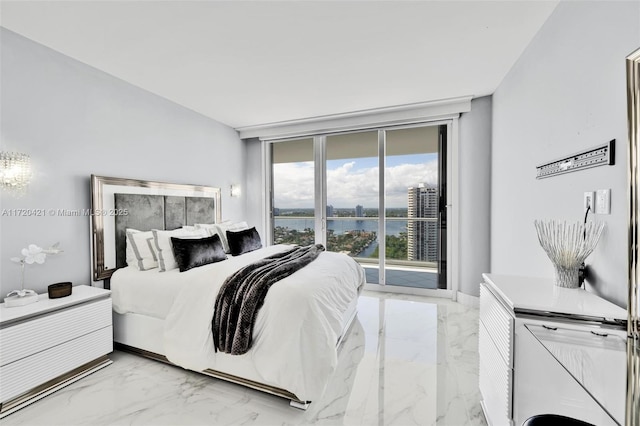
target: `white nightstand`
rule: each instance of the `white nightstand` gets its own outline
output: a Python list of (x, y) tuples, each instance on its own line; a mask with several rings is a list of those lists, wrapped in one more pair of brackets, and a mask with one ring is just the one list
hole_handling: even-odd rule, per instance
[(38, 302), (24, 306), (7, 308), (0, 303), (0, 418), (21, 408), (112, 363), (107, 355), (113, 351), (112, 306), (109, 290), (82, 285), (73, 287), (71, 296), (50, 300), (47, 294), (40, 294)]
[[(624, 417), (624, 396), (626, 376), (624, 356), (620, 357), (622, 369), (612, 369), (615, 365), (605, 365), (600, 360), (605, 358), (599, 352), (610, 352), (615, 343), (610, 340), (625, 341), (627, 311), (584, 289), (571, 289), (555, 286), (550, 279), (483, 274), (484, 281), (480, 287), (479, 364), (479, 382), (482, 399), (481, 404), (490, 425), (521, 425), (531, 416), (539, 414), (561, 414), (601, 426), (622, 424)], [(583, 382), (596, 384), (600, 389), (589, 389), (572, 376), (569, 369), (561, 364), (556, 357), (578, 364), (576, 370), (585, 376)], [(555, 355), (550, 352), (555, 342)], [(549, 342), (546, 347), (542, 342), (546, 338)], [(602, 380), (602, 375), (610, 380)], [(585, 335), (596, 341), (592, 342)]]

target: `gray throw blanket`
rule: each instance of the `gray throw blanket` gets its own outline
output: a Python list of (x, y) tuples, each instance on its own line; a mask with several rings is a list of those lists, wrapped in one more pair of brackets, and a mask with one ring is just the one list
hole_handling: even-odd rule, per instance
[(259, 310), (262, 306), (268, 290), (276, 282), (291, 275), (317, 258), (321, 252), (325, 250), (324, 246), (319, 244), (302, 247), (297, 246), (285, 251), (262, 259), (252, 264), (245, 266), (227, 278), (223, 284), (217, 296), (212, 324), (213, 339), (216, 352), (219, 350), (223, 352), (238, 355), (246, 353), (251, 346), (254, 324)]

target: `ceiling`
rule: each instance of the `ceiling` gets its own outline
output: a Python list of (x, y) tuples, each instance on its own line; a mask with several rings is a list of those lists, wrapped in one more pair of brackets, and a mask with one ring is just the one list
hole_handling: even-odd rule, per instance
[(493, 93), (506, 74), (557, 5), (556, 1), (161, 1), (2, 1), (0, 5), (0, 25), (55, 50), (204, 115), (236, 128), (240, 127), (465, 96), (477, 97)]

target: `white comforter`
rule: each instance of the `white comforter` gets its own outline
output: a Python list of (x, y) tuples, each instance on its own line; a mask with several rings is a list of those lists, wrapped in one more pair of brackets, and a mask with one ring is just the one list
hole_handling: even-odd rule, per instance
[(241, 267), (263, 257), (279, 252), (291, 246), (276, 245), (268, 247), (217, 263), (215, 268), (196, 268), (179, 275), (189, 274), (189, 281), (180, 291), (169, 312), (165, 322), (165, 354), (170, 361), (187, 369), (201, 371), (210, 368), (242, 376), (242, 371), (227, 371), (234, 362), (229, 357), (237, 358), (244, 357), (250, 361), (260, 377), (260, 382), (288, 390), (293, 393), (301, 400), (313, 401), (320, 397), (337, 363), (336, 343), (341, 331), (342, 317), (350, 302), (357, 297), (358, 289), (365, 282), (364, 271), (354, 260), (345, 255), (325, 251), (312, 263), (272, 286), (258, 315), (253, 334), (253, 345), (249, 352), (243, 355), (231, 355), (214, 351), (211, 327), (211, 322), (217, 294), (226, 277)]

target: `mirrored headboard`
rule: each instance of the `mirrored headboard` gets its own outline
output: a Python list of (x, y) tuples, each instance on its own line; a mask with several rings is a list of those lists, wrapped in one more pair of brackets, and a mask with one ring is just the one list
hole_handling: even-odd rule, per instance
[(92, 201), (92, 213), (91, 217), (92, 245), (92, 273), (94, 281), (109, 279), (116, 269), (126, 266), (126, 242), (125, 229), (131, 228), (143, 231), (154, 229), (163, 229), (170, 230), (197, 223), (215, 223), (221, 221), (221, 189), (205, 186), (167, 183), (91, 175)]

